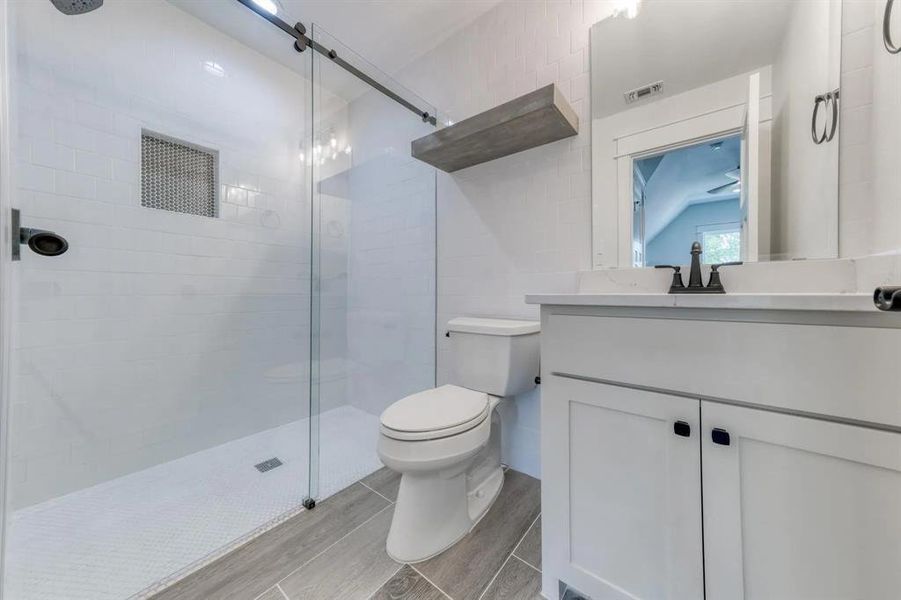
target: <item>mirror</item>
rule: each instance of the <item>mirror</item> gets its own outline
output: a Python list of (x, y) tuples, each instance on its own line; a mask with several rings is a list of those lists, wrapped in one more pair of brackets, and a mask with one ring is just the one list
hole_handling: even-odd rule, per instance
[(841, 16), (841, 0), (617, 0), (618, 11), (591, 27), (591, 74), (593, 267), (598, 268), (686, 264), (692, 242), (702, 243), (704, 263), (831, 258), (838, 256), (838, 189)]

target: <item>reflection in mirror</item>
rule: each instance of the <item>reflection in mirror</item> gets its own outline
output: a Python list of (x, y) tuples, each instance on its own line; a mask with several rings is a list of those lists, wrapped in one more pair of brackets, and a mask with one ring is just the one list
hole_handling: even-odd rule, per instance
[(838, 249), (838, 133), (841, 20), (841, 0), (621, 0), (627, 7), (591, 27), (593, 263), (596, 268), (686, 264), (693, 241), (702, 243), (704, 263), (764, 260), (790, 260), (836, 257)]
[(740, 174), (741, 138), (736, 135), (722, 139), (703, 143), (633, 160), (635, 206), (633, 217), (633, 266), (649, 266), (678, 263), (686, 258), (686, 249), (695, 241), (702, 243), (704, 262), (719, 263), (741, 260), (742, 215), (740, 205), (741, 178)]

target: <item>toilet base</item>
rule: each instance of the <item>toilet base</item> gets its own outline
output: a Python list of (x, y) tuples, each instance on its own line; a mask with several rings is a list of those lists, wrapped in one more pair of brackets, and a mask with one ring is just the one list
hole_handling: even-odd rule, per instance
[(477, 487), (468, 490), (468, 471), (437, 477), (433, 474), (427, 478), (408, 473), (402, 476), (393, 518), (387, 541), (387, 553), (395, 561), (405, 563), (415, 563), (427, 560), (445, 551), (469, 533), (487, 512), (498, 496), (502, 488), (504, 477), (503, 471), (499, 466), (481, 480)]
[(472, 523), (470, 530), (475, 527), (488, 510), (493, 504), (502, 489), (504, 478), (504, 470), (498, 466), (495, 471), (489, 474), (478, 487), (472, 490), (468, 494), (468, 502), (469, 512)]

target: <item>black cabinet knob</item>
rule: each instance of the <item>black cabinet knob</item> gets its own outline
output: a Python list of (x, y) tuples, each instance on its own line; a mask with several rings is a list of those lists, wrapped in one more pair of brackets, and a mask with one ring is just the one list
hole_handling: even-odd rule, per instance
[(683, 437), (690, 437), (691, 431), (690, 424), (684, 421), (676, 421), (673, 425), (673, 430), (675, 435)]
[(711, 433), (712, 440), (715, 444), (728, 446), (730, 443), (730, 434), (726, 430), (719, 428), (714, 428)]

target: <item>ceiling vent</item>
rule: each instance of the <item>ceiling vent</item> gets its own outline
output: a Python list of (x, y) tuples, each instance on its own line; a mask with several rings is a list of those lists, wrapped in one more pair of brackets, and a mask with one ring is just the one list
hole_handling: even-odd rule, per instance
[(630, 90), (624, 93), (625, 103), (630, 104), (651, 96), (661, 94), (663, 91), (663, 81), (659, 81), (648, 85)]

